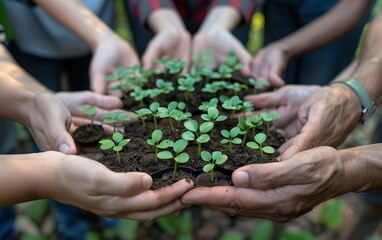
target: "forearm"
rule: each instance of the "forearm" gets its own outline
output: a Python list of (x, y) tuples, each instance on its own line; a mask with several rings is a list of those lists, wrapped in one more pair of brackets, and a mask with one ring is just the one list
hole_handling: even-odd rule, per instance
[(148, 20), (147, 23), (150, 28), (156, 33), (157, 33), (164, 30), (182, 31), (186, 31), (186, 29), (182, 20), (180, 16), (174, 9), (168, 8), (161, 8), (155, 10), (148, 16)]
[(49, 157), (51, 153), (39, 153), (37, 154), (13, 155), (0, 155), (0, 195), (2, 196), (0, 199), (0, 206), (4, 206), (48, 197), (47, 194), (49, 188), (48, 184), (51, 184), (52, 177), (52, 171)]
[[(49, 92), (49, 88), (48, 90), (44, 85), (37, 81), (23, 69), (17, 64), (8, 51), (4, 46), (0, 44), (0, 72), (16, 80), (31, 90), (36, 93), (40, 93)], [(1, 76), (4, 77), (4, 75)]]
[(285, 53), (288, 59), (296, 57), (310, 52), (325, 46), (333, 42), (351, 30), (358, 24), (365, 15), (370, 4), (370, 0), (361, 1), (353, 0), (342, 0), (329, 11), (309, 24), (292, 34), (282, 39), (271, 44), (281, 48)]
[(378, 188), (382, 187), (382, 144), (373, 144), (349, 149), (339, 150), (342, 160), (345, 166), (345, 178), (341, 180), (344, 185), (344, 189), (349, 187), (348, 191), (363, 192), (371, 189)]
[(207, 31), (211, 29), (217, 28), (221, 28), (225, 29), (229, 31), (233, 30), (240, 22), (242, 19), (240, 12), (236, 9), (228, 5), (219, 5), (214, 7), (208, 12), (208, 13), (199, 30), (199, 32)]
[(94, 51), (97, 47), (103, 40), (108, 38), (115, 34), (113, 30), (108, 27), (104, 22), (95, 15), (85, 6), (79, 1), (75, 0), (69, 0), (65, 1), (57, 0), (35, 0), (36, 3), (40, 5), (53, 17), (64, 26), (66, 27), (87, 43), (90, 48)]

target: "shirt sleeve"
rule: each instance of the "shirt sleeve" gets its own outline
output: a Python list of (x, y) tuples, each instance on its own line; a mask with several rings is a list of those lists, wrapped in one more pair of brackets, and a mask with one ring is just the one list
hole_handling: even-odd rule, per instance
[(163, 8), (171, 8), (175, 10), (176, 10), (176, 6), (172, 0), (130, 0), (128, 1), (131, 6), (131, 14), (139, 19), (139, 21), (142, 25), (143, 27), (148, 28), (147, 21), (149, 14), (153, 12), (155, 10)]
[(241, 14), (242, 15), (242, 19), (241, 24), (248, 23), (250, 22), (253, 14), (255, 10), (255, 8), (262, 4), (264, 0), (212, 0), (211, 3), (210, 8), (211, 8), (217, 5), (229, 5), (234, 8), (238, 10)]

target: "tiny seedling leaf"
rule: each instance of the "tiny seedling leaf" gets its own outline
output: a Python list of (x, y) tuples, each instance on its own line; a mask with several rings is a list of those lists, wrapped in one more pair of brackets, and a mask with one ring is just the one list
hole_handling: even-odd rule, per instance
[(200, 132), (202, 133), (206, 133), (210, 131), (214, 126), (213, 122), (205, 122), (201, 124), (200, 127)]
[(186, 153), (182, 153), (180, 154), (176, 157), (174, 159), (176, 162), (181, 163), (186, 163), (189, 159), (189, 155)]
[(198, 129), (198, 124), (196, 120), (188, 120), (184, 122), (184, 126), (189, 130), (193, 132), (196, 132)]
[(162, 151), (158, 153), (157, 156), (159, 159), (169, 159), (173, 158), (173, 156), (171, 152), (169, 151)]
[(209, 141), (210, 140), (210, 136), (206, 134), (203, 134), (197, 138), (196, 141), (199, 143), (205, 143)]
[(230, 134), (228, 130), (221, 130), (221, 134), (226, 138), (230, 138)]
[(207, 173), (208, 172), (209, 172), (214, 168), (214, 164), (209, 164), (211, 163), (207, 164), (203, 167), (203, 171)]
[(195, 140), (195, 136), (193, 132), (189, 131), (185, 131), (187, 132), (182, 133), (181, 137), (186, 140), (191, 141), (191, 140)]
[(121, 133), (117, 132), (115, 132), (112, 136), (112, 138), (115, 143), (119, 143), (123, 138), (123, 135)]
[(174, 144), (173, 149), (176, 153), (180, 153), (181, 152), (187, 147), (188, 143), (188, 141), (184, 139), (181, 139), (177, 141)]
[(264, 146), (262, 149), (265, 153), (272, 154), (276, 151), (275, 150), (273, 147), (269, 146)]
[(265, 139), (266, 141), (266, 135), (263, 133), (259, 133), (255, 135), (255, 139), (257, 143), (261, 144), (264, 143)]
[(211, 160), (212, 158), (212, 156), (210, 152), (206, 151), (202, 151), (201, 154), (201, 156), (202, 160), (207, 161), (207, 162)]
[(122, 146), (116, 145), (118, 146), (114, 146), (113, 149), (115, 152), (118, 152), (122, 150), (123, 146)]
[(152, 140), (157, 143), (161, 140), (163, 135), (161, 130), (157, 130), (159, 129), (155, 130), (152, 132)]
[(253, 142), (247, 142), (246, 146), (253, 149), (259, 149), (259, 145), (257, 143)]
[(100, 140), (99, 143), (101, 144), (100, 148), (103, 150), (109, 149), (113, 147), (115, 146), (113, 145), (115, 145), (113, 141), (109, 139), (102, 139), (104, 140)]

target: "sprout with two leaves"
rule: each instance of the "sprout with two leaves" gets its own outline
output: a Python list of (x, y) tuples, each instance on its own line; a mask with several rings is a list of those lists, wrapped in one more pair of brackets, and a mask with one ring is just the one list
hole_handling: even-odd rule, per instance
[(213, 98), (208, 102), (202, 102), (202, 104), (197, 108), (200, 110), (204, 112), (207, 112), (208, 110), (208, 108), (213, 107), (217, 108), (219, 100), (217, 98)]
[(184, 92), (184, 97), (185, 101), (188, 101), (189, 95), (189, 93), (195, 91), (195, 85), (196, 81), (195, 78), (189, 76), (184, 78), (183, 77), (178, 79), (177, 81), (178, 83), (178, 90)]
[(100, 145), (101, 144), (100, 148), (103, 150), (112, 149), (116, 154), (117, 159), (119, 164), (121, 164), (121, 161), (120, 152), (123, 148), (123, 147), (129, 143), (131, 139), (124, 139), (122, 134), (118, 132), (114, 132), (112, 136), (112, 140), (108, 139), (104, 139), (99, 141)]
[[(150, 114), (153, 116), (154, 123), (155, 129), (158, 129), (157, 122), (157, 117), (159, 116), (159, 112), (158, 110), (160, 106), (158, 102), (152, 102), (149, 106), (149, 108), (142, 108), (138, 111), (147, 115)], [(145, 113), (149, 113), (147, 114)]]
[(212, 155), (210, 152), (206, 151), (202, 151), (201, 156), (202, 160), (206, 162), (206, 164), (203, 168), (203, 171), (207, 173), (210, 172), (210, 178), (212, 183), (214, 180), (214, 169), (215, 165), (220, 165), (226, 162), (228, 158), (228, 156), (219, 151), (213, 151)]
[(97, 110), (96, 106), (89, 105), (85, 104), (80, 104), (82, 105), (78, 105), (77, 108), (80, 109), (84, 110), (85, 115), (89, 116), (91, 120), (91, 127), (93, 127), (94, 122), (94, 118)]
[(154, 130), (151, 135), (151, 138), (146, 141), (148, 144), (155, 147), (155, 161), (158, 161), (158, 156), (157, 158), (158, 150), (159, 149), (167, 149), (168, 147), (172, 147), (174, 144), (174, 142), (170, 140), (163, 140), (162, 142), (162, 138), (163, 134), (161, 130)]
[[(203, 114), (202, 113), (201, 118), (207, 122), (211, 122), (215, 125), (216, 122), (220, 122), (226, 120), (227, 118), (227, 116), (225, 115), (219, 115), (219, 110), (215, 107), (211, 107), (207, 109), (207, 114)], [(211, 129), (211, 134), (213, 133), (213, 129)]]
[(253, 149), (259, 149), (262, 157), (263, 155), (264, 157), (264, 152), (268, 154), (272, 154), (276, 151), (275, 150), (273, 147), (269, 146), (263, 146), (263, 144), (266, 140), (266, 135), (263, 133), (259, 133), (255, 135), (254, 140), (256, 141), (252, 142), (253, 141), (247, 142), (246, 146)]
[(152, 113), (148, 108), (143, 108), (139, 109), (135, 111), (134, 112), (134, 113), (141, 121), (143, 128), (145, 128), (147, 116), (148, 115)]
[(246, 124), (252, 128), (252, 135), (255, 136), (257, 126), (259, 126), (263, 124), (263, 120), (261, 116), (259, 115), (254, 115), (246, 119)]
[(277, 112), (273, 112), (267, 113), (268, 112), (263, 112), (260, 114), (264, 122), (266, 122), (266, 127), (268, 132), (269, 131), (270, 125), (270, 123), (274, 120), (278, 119), (280, 116)]
[(158, 110), (158, 116), (161, 118), (168, 118), (169, 120), (170, 125), (172, 133), (175, 133), (175, 131), (172, 119), (175, 119), (180, 116), (183, 115), (183, 112), (177, 109), (178, 103), (174, 101), (168, 104), (167, 108), (165, 107), (159, 107)]
[(223, 108), (231, 111), (230, 117), (233, 118), (236, 112), (237, 111), (242, 109), (242, 105), (243, 101), (237, 96), (234, 96), (229, 99), (224, 101), (222, 105)]
[(135, 101), (140, 103), (141, 107), (142, 106), (144, 105), (143, 100), (144, 98), (149, 96), (150, 92), (147, 90), (140, 88), (142, 87), (137, 86), (137, 88), (136, 86), (132, 92), (130, 92), (130, 96), (134, 98)]
[(270, 83), (265, 79), (261, 79), (257, 80), (253, 78), (249, 78), (248, 80), (249, 84), (253, 86), (253, 94), (259, 93), (257, 92), (267, 86), (270, 86)]
[(246, 140), (248, 133), (250, 130), (251, 128), (252, 130), (252, 125), (248, 125), (246, 121), (246, 118), (241, 116), (239, 116), (238, 119), (238, 123), (237, 127), (240, 129), (240, 133), (244, 135), (242, 141), (242, 146), (244, 146), (246, 142)]
[(232, 69), (234, 70), (238, 70), (242, 69), (244, 65), (241, 63), (239, 61), (235, 53), (234, 52), (230, 52), (230, 53), (226, 55), (225, 59), (225, 63)]
[(239, 127), (235, 127), (230, 130), (231, 131), (225, 130), (225, 129), (221, 131), (222, 136), (225, 138), (221, 140), (222, 145), (223, 144), (229, 144), (229, 150), (231, 154), (232, 152), (232, 144), (240, 144), (242, 143), (242, 139), (238, 137), (237, 137), (240, 133), (240, 129)]
[(237, 96), (240, 91), (244, 89), (247, 89), (248, 87), (247, 85), (238, 83), (239, 82), (234, 82), (234, 83), (226, 85), (225, 88), (229, 90), (232, 90), (233, 91), (235, 96)]
[(113, 126), (113, 131), (116, 132), (116, 127), (123, 125), (123, 121), (129, 121), (131, 120), (130, 116), (126, 115), (128, 113), (121, 111), (117, 111), (119, 112), (107, 113), (102, 114), (100, 115), (104, 118), (103, 123), (105, 123)]
[(174, 152), (175, 152), (175, 156), (169, 151), (162, 151), (157, 154), (158, 158), (161, 159), (174, 159), (174, 169), (173, 176), (175, 179), (177, 168), (177, 164), (180, 163), (180, 164), (185, 163), (189, 160), (189, 156), (187, 153), (183, 152), (187, 146), (188, 145), (188, 141), (183, 139), (180, 139), (174, 143), (172, 147)]
[(185, 132), (181, 135), (182, 138), (188, 141), (194, 141), (197, 143), (198, 149), (198, 156), (200, 156), (201, 152), (201, 144), (204, 143), (208, 142), (210, 140), (210, 136), (207, 133), (213, 128), (214, 124), (211, 122), (205, 122), (199, 125), (197, 121), (195, 120), (188, 120), (184, 122), (184, 126), (189, 130)]

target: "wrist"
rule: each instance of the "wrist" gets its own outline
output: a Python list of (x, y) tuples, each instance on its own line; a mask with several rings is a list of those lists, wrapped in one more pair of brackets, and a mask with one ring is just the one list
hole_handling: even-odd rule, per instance
[(242, 18), (241, 13), (236, 9), (228, 5), (224, 5), (220, 6), (217, 6), (210, 10), (204, 20), (198, 32), (202, 32), (201, 33), (210, 31), (216, 28), (219, 28), (231, 31), (239, 24)]
[(181, 31), (183, 32), (187, 32), (187, 31), (182, 20), (180, 16), (175, 10), (168, 8), (162, 8), (155, 10), (149, 15), (148, 20), (147, 22), (149, 27), (156, 33), (163, 31), (172, 31), (177, 32)]

